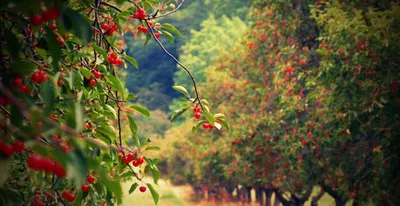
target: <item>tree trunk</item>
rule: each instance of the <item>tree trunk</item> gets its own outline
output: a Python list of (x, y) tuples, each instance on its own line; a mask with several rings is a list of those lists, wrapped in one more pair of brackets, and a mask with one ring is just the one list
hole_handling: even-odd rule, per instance
[(246, 193), (246, 199), (249, 204), (251, 201), (251, 191), (252, 187), (246, 187), (246, 191), (245, 189)]
[(280, 206), (280, 202), (278, 198), (277, 198), (275, 194), (274, 205), (275, 206)]
[(235, 188), (235, 187), (231, 185), (227, 185), (226, 187), (225, 185), (225, 189), (228, 194), (230, 201), (233, 201), (234, 200), (233, 196), (233, 192)]
[(335, 205), (338, 206), (345, 206), (347, 201), (348, 200), (335, 199)]
[(261, 187), (256, 187), (255, 189), (256, 201), (260, 203), (260, 205), (263, 205), (264, 201), (263, 200), (263, 188)]
[(265, 199), (265, 206), (271, 206), (271, 199), (273, 191), (270, 189), (265, 189), (266, 198)]
[(240, 199), (240, 192), (239, 187), (237, 184), (235, 188), (236, 188), (236, 201), (239, 201)]
[(316, 196), (312, 197), (311, 206), (318, 206), (318, 202), (322, 197), (325, 193), (324, 191), (320, 191), (320, 193)]

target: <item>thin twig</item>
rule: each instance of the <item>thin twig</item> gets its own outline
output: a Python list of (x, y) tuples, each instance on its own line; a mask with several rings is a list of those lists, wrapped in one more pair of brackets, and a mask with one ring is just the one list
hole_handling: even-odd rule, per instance
[(105, 5), (114, 9), (118, 11), (118, 12), (122, 12), (122, 10), (117, 7), (116, 6), (105, 2), (101, 2), (101, 4)]
[(144, 20), (146, 23), (153, 37), (153, 38), (167, 55), (172, 59), (185, 70), (190, 77), (193, 83), (195, 91), (196, 96), (195, 101), (198, 100), (198, 103), (201, 107), (203, 111), (205, 111), (203, 106), (200, 100), (199, 93), (198, 94), (197, 84), (195, 79), (192, 74), (187, 68), (185, 65), (184, 65), (178, 60), (170, 53), (169, 53), (163, 45), (155, 36), (155, 34), (152, 27), (150, 25), (148, 21), (149, 20)]

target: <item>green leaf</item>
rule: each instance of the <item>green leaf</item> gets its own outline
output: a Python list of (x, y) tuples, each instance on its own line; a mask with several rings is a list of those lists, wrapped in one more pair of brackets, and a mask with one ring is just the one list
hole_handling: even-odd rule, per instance
[(156, 146), (149, 146), (151, 147), (147, 147), (145, 150), (145, 151), (148, 150), (158, 150), (156, 151), (160, 150), (160, 147)]
[(222, 119), (218, 119), (218, 120), (224, 127), (228, 129), (229, 132), (230, 130), (230, 126), (228, 122), (226, 120)]
[(43, 92), (43, 99), (46, 104), (45, 105), (45, 114), (49, 114), (53, 109), (53, 107), (55, 103), (56, 97), (56, 93), (55, 86), (50, 82), (53, 82), (49, 80), (41, 84), (41, 88)]
[(137, 130), (138, 128), (136, 122), (133, 117), (129, 116), (128, 115), (129, 125), (130, 123), (130, 128), (132, 132), (133, 140), (134, 138), (135, 146), (137, 146), (139, 149), (141, 146), (140, 141), (137, 135)]
[(214, 118), (212, 114), (207, 111), (202, 111), (208, 121), (211, 125), (214, 125)]
[(18, 57), (20, 47), (19, 42), (20, 42), (16, 36), (10, 31), (6, 29), (4, 29), (5, 39), (7, 43), (7, 48), (9, 52), (14, 59), (17, 59)]
[(197, 124), (192, 127), (192, 133), (196, 132), (205, 121), (204, 120), (200, 120), (202, 121), (197, 122)]
[(150, 169), (151, 171), (153, 176), (153, 180), (155, 184), (158, 184), (158, 180), (159, 180), (160, 173), (157, 167), (152, 163), (151, 162)]
[(187, 106), (185, 107), (183, 107), (177, 110), (176, 109), (172, 115), (171, 120), (171, 122), (172, 122), (181, 115), (185, 112), (191, 107)]
[(130, 93), (129, 93), (126, 99), (128, 101), (134, 100), (136, 97), (134, 94)]
[(174, 44), (174, 38), (172, 34), (164, 30), (160, 32), (161, 34), (162, 32), (162, 36), (163, 35), (172, 43), (170, 44)]
[(144, 115), (148, 117), (150, 117), (150, 112), (145, 108), (139, 105), (131, 105), (130, 108), (134, 109)]
[(61, 48), (52, 30), (51, 31), (47, 25), (45, 28), (46, 33), (45, 36), (48, 44), (52, 59), (52, 62), (51, 62), (53, 69), (54, 70), (58, 69), (58, 64), (61, 58)]
[(104, 49), (98, 46), (93, 44), (93, 45), (90, 46), (94, 48), (93, 49), (102, 55), (104, 59), (107, 59), (108, 57), (107, 53), (104, 51)]
[(85, 45), (86, 45), (90, 42), (92, 35), (92, 27), (87, 18), (83, 16), (78, 12), (70, 8), (66, 7), (62, 10), (61, 19), (65, 29), (68, 30), (72, 30), (72, 31), (76, 36), (82, 40)]
[(159, 200), (159, 195), (158, 193), (151, 184), (148, 183), (146, 184), (150, 191), (153, 198), (155, 204), (157, 205)]
[(115, 109), (111, 106), (107, 104), (105, 105), (105, 109), (106, 109), (112, 114), (114, 118), (117, 118), (117, 115)]
[(218, 113), (214, 115), (214, 118), (217, 119), (224, 119), (225, 117), (225, 115), (221, 113)]
[(129, 190), (129, 194), (133, 193), (135, 190), (139, 185), (138, 183), (133, 183), (135, 184), (132, 184)]
[(125, 100), (125, 89), (121, 81), (116, 77), (112, 75), (109, 75), (108, 77), (112, 84), (114, 89), (116, 89), (121, 95), (123, 100), (124, 98)]
[(60, 186), (62, 182), (64, 179), (65, 178), (57, 178), (55, 182), (52, 184), (51, 189), (53, 190), (57, 190)]
[(127, 55), (123, 55), (123, 58), (126, 60), (137, 69), (139, 69), (137, 61), (133, 58)]
[(149, 41), (152, 37), (151, 33), (147, 33), (149, 34), (146, 34), (146, 40), (144, 44), (145, 47), (147, 45)]
[(188, 97), (190, 97), (190, 96), (187, 90), (182, 86), (173, 86), (173, 89), (177, 91), (182, 93), (183, 94)]
[(174, 33), (179, 36), (181, 36), (181, 33), (172, 25), (168, 23), (165, 23), (161, 25), (161, 28), (168, 30)]
[(26, 61), (18, 60), (14, 60), (12, 64), (12, 71), (17, 74), (23, 75), (27, 75), (34, 71), (38, 66), (32, 63)]
[(210, 104), (206, 99), (203, 99), (200, 101), (203, 105), (210, 106)]
[(87, 78), (90, 78), (92, 75), (91, 71), (90, 71), (86, 68), (85, 67), (81, 67), (80, 70), (83, 75)]

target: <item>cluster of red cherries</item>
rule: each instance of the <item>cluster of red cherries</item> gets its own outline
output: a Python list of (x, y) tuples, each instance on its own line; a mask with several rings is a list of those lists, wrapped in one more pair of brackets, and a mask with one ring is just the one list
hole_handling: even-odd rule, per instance
[(89, 175), (87, 178), (87, 183), (84, 183), (81, 187), (82, 191), (84, 192), (88, 192), (90, 188), (89, 184), (95, 183), (93, 182), (97, 179), (92, 175)]
[[(134, 161), (135, 155), (134, 153), (129, 153), (123, 158), (123, 162), (127, 164), (131, 163), (132, 161), (132, 165), (136, 167), (137, 167), (142, 164), (144, 163), (144, 158), (142, 157), (140, 157), (135, 160)], [(121, 154), (119, 154), (119, 159), (120, 159), (124, 156)]]
[[(201, 109), (198, 107), (194, 107), (196, 108), (193, 108), (194, 113), (194, 117), (197, 119), (200, 119), (201, 118), (201, 114), (200, 113)], [(203, 123), (202, 127), (205, 129), (213, 129), (214, 127), (213, 125), (207, 122)], [(217, 123), (217, 120), (216, 121)]]
[(57, 177), (62, 178), (66, 177), (66, 173), (64, 168), (61, 164), (56, 162), (50, 158), (44, 157), (38, 154), (34, 154), (30, 156), (29, 156), (27, 160), (28, 169), (29, 168), (35, 171), (43, 171), (46, 173), (52, 173), (57, 176)]
[(23, 151), (25, 147), (23, 141), (19, 141), (15, 142), (12, 144), (8, 144), (0, 140), (0, 153), (4, 155), (6, 158), (10, 157), (15, 153), (19, 153)]
[(124, 64), (125, 63), (114, 54), (116, 53), (111, 53), (113, 52), (109, 53), (108, 58), (109, 63), (113, 65), (123, 66)]
[(50, 20), (55, 20), (60, 16), (60, 12), (59, 10), (55, 8), (52, 8), (44, 11), (39, 15), (34, 15), (30, 17), (30, 21), (32, 25), (36, 26), (40, 26), (42, 23), (52, 21)]

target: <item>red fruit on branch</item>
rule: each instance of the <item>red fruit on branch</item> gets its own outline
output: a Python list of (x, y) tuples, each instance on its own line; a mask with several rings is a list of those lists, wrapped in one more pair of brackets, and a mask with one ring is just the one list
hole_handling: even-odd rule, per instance
[(15, 142), (12, 146), (15, 153), (16, 152), (18, 153), (23, 151), (25, 146), (23, 141), (19, 141)]
[(196, 113), (199, 113), (201, 109), (198, 107), (196, 107), (192, 110)]
[(30, 90), (29, 89), (26, 85), (23, 85), (19, 87), (21, 93), (30, 94)]
[(9, 157), (13, 155), (14, 154), (14, 150), (13, 147), (9, 144), (5, 143), (2, 141), (0, 141), (0, 153), (2, 153), (5, 157)]
[(57, 28), (56, 24), (52, 23), (54, 24), (52, 24), (48, 27), (53, 31), (55, 31)]
[(208, 123), (203, 123), (203, 125), (202, 125), (204, 129), (209, 129), (211, 125)]
[(138, 164), (142, 164), (144, 162), (144, 158), (142, 157), (141, 157), (137, 159)]
[(304, 147), (307, 143), (307, 142), (304, 138), (301, 143)]
[(53, 168), (53, 172), (57, 177), (62, 178), (66, 177), (66, 173), (62, 165), (58, 163), (55, 163)]
[(199, 113), (195, 113), (194, 116), (196, 119), (200, 119), (201, 118), (201, 114)]
[(40, 170), (41, 166), (41, 161), (42, 163), (43, 158), (42, 156), (37, 154), (34, 154), (29, 157), (28, 157), (27, 161), (28, 167), (29, 168), (35, 171), (36, 171)]
[(87, 179), (87, 182), (91, 184), (97, 179), (93, 176), (91, 175), (89, 175)]
[(98, 79), (102, 77), (100, 76), (103, 75), (99, 72), (95, 70), (92, 70), (93, 75)]
[(159, 33), (155, 33), (154, 35), (157, 39), (160, 38), (161, 34)]
[(60, 15), (60, 11), (56, 8), (53, 8), (49, 9), (43, 12), (41, 16), (44, 22), (46, 22), (57, 19)]
[(32, 25), (36, 26), (40, 26), (42, 24), (43, 20), (42, 16), (38, 15), (34, 15), (30, 17), (30, 21)]
[(135, 167), (139, 166), (139, 162), (136, 160), (135, 159), (132, 163), (134, 167), (135, 165)]
[(96, 82), (93, 78), (91, 81), (90, 79), (89, 86), (91, 86), (92, 87), (96, 85)]
[(88, 192), (90, 188), (88, 184), (83, 184), (81, 187), (82, 191), (84, 192)]
[(138, 31), (145, 33), (149, 32), (148, 31), (148, 28), (143, 26), (138, 26)]
[(46, 158), (45, 158), (40, 161), (41, 165), (41, 169), (46, 173), (52, 173), (54, 169), (55, 163), (53, 160)]
[(13, 81), (14, 85), (18, 86), (16, 87), (21, 87), (23, 84), (23, 78), (19, 76), (20, 77), (16, 77)]
[(140, 192), (145, 192), (147, 188), (148, 187), (142, 186), (139, 188)]
[(110, 28), (110, 27), (107, 23), (103, 23), (101, 26), (102, 29), (105, 30), (109, 30)]

